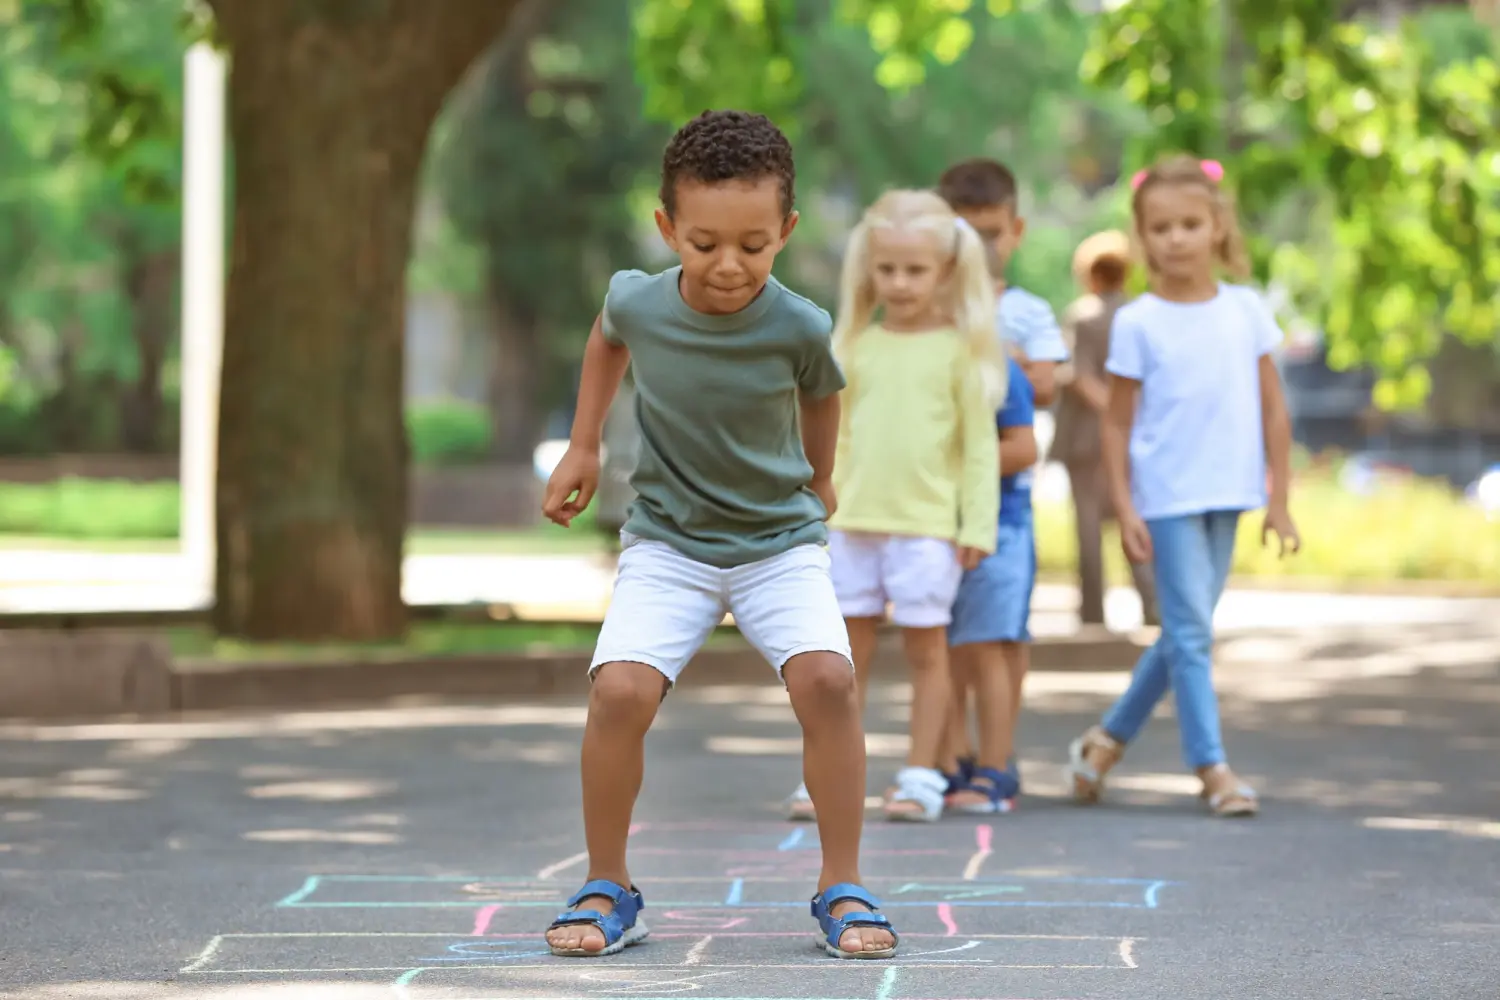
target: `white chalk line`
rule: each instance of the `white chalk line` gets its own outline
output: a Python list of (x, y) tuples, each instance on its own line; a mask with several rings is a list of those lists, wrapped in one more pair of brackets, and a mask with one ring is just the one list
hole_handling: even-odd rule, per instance
[(703, 956), (709, 945), (713, 940), (713, 935), (707, 935), (698, 941), (688, 952), (682, 963), (684, 965), (696, 965), (701, 963)]
[(214, 958), (225, 941), (226, 935), (215, 935), (205, 947), (190, 963), (178, 971), (183, 974), (198, 972)]

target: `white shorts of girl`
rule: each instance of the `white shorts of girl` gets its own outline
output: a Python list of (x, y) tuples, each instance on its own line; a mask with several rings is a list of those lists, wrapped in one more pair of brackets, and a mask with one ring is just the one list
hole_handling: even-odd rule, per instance
[(957, 548), (951, 541), (922, 537), (831, 531), (829, 547), (834, 585), (841, 612), (848, 618), (885, 618), (888, 606), (892, 623), (903, 628), (933, 628), (949, 626), (953, 606), (963, 575)]
[(806, 652), (834, 652), (852, 664), (848, 636), (830, 578), (828, 550), (822, 545), (804, 544), (762, 561), (725, 569), (694, 561), (665, 543), (622, 533), (622, 548), (613, 595), (597, 643), (589, 674), (608, 662), (638, 662), (653, 667), (672, 684), (727, 613), (731, 613), (740, 632), (779, 673), (791, 658)]

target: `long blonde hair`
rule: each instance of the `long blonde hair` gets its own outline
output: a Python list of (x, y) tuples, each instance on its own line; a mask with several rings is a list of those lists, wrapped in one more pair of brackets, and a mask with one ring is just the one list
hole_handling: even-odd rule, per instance
[(945, 200), (936, 193), (923, 190), (900, 189), (886, 192), (867, 210), (850, 235), (842, 269), (838, 318), (833, 333), (835, 351), (841, 359), (847, 359), (857, 337), (870, 326), (878, 304), (869, 259), (870, 234), (876, 229), (916, 230), (932, 234), (942, 246), (951, 248), (945, 263), (952, 267), (941, 294), (953, 324), (965, 342), (975, 363), (981, 365), (988, 395), (997, 406), (1006, 397), (1008, 364), (1000, 348), (996, 325), (996, 299), (982, 239), (972, 227), (955, 214)]

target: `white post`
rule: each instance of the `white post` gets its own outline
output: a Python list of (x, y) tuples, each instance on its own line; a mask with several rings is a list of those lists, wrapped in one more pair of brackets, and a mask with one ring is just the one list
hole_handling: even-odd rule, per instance
[(184, 62), (184, 126), (183, 151), (181, 337), (181, 550), (193, 590), (205, 605), (212, 600), (215, 566), (215, 491), (218, 413), (224, 313), (224, 231), (226, 67), (224, 57), (206, 43), (198, 43), (187, 51)]

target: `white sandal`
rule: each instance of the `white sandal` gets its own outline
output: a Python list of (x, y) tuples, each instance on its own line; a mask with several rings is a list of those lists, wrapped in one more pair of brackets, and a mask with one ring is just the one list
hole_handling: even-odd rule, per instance
[[(940, 818), (943, 811), (948, 781), (937, 769), (909, 766), (898, 771), (896, 777), (896, 790), (887, 798), (885, 813), (887, 820), (902, 822), (933, 822)], [(905, 802), (915, 803), (922, 811), (892, 810), (891, 805)]]
[[(1206, 781), (1202, 796), (1206, 801), (1211, 815), (1220, 818), (1246, 818), (1256, 816), (1259, 810), (1259, 800), (1256, 792), (1236, 776), (1236, 783), (1225, 790), (1210, 794)], [(1227, 764), (1216, 765), (1215, 770), (1229, 770)]]
[[(1065, 777), (1069, 782), (1074, 800), (1085, 805), (1099, 802), (1105, 787), (1105, 774), (1122, 760), (1125, 747), (1099, 726), (1094, 726), (1069, 745), (1069, 762), (1065, 769)], [(1108, 764), (1102, 771), (1089, 763), (1087, 756), (1088, 750), (1097, 750), (1107, 754)]]
[(792, 794), (786, 801), (786, 811), (787, 819), (800, 822), (812, 821), (816, 819), (816, 809), (804, 782)]

